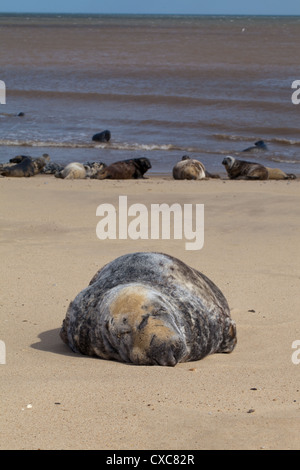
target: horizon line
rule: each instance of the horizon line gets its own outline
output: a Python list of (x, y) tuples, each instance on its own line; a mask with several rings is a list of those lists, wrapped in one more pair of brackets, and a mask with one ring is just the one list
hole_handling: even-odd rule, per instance
[(299, 17), (300, 13), (295, 14), (263, 13), (130, 13), (118, 12), (120, 13), (112, 12), (108, 13), (84, 12), (50, 12), (28, 11), (21, 12), (11, 11), (0, 11), (0, 15), (64, 15), (86, 15), (121, 16), (121, 15), (128, 16), (191, 16), (228, 16), (232, 17), (237, 16), (260, 16), (265, 17), (272, 16), (295, 17)]

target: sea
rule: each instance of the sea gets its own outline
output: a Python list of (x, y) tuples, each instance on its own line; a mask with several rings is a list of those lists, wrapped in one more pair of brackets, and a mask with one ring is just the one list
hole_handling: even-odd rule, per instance
[[(230, 155), (300, 174), (300, 104), (293, 103), (292, 97), (297, 95), (297, 89), (291, 87), (300, 79), (299, 51), (300, 37), (300, 17), (252, 16), (118, 15), (78, 15), (0, 14), (0, 79), (3, 83), (0, 108), (0, 164), (17, 155), (29, 155), (35, 157), (48, 153), (53, 161), (64, 165), (71, 162), (103, 161), (107, 164), (130, 158), (148, 157), (152, 166), (150, 173), (171, 174), (174, 164), (186, 154), (203, 162), (208, 171), (224, 173), (222, 161), (225, 156)], [(111, 139), (108, 143), (94, 142), (91, 136), (104, 130), (110, 130)], [(259, 139), (265, 142), (268, 150), (260, 150), (254, 145)], [(242, 150), (255, 147), (247, 153)]]

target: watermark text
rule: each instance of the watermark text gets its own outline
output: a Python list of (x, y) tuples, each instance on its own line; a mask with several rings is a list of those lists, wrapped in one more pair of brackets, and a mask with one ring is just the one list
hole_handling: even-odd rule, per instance
[(293, 364), (298, 365), (300, 364), (300, 340), (294, 340), (292, 344), (292, 349), (295, 349), (294, 354), (293, 352), (292, 357), (291, 359)]
[(6, 104), (6, 89), (5, 82), (1, 80), (0, 81), (0, 104)]
[(5, 341), (0, 340), (0, 365), (2, 364), (6, 364), (6, 346), (4, 342)]
[(293, 81), (291, 86), (293, 90), (294, 88), (295, 90), (292, 94), (292, 95), (291, 99), (293, 104), (296, 105), (300, 104), (300, 80), (297, 80)]
[(114, 205), (106, 203), (98, 206), (95, 214), (102, 219), (97, 223), (96, 231), (97, 237), (101, 240), (111, 239), (112, 240), (119, 239), (124, 240), (129, 238), (133, 240), (141, 239), (146, 240), (150, 239), (155, 240), (161, 239), (166, 240), (175, 239), (179, 240), (186, 239), (185, 250), (199, 250), (203, 248), (204, 242), (204, 204), (185, 204), (173, 203), (171, 206), (165, 203), (159, 204), (151, 204), (150, 212), (145, 204), (138, 203), (128, 206), (127, 196), (119, 196), (119, 203), (118, 212)]

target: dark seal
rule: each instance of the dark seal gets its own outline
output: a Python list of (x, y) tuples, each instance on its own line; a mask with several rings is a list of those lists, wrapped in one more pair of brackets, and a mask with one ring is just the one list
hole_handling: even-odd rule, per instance
[(144, 174), (151, 168), (151, 162), (146, 158), (135, 158), (122, 161), (115, 162), (99, 171), (94, 175), (90, 177), (92, 178), (101, 180), (104, 179), (135, 179), (144, 178)]
[(243, 150), (242, 152), (253, 152), (262, 151), (266, 151), (269, 149), (263, 140), (260, 140), (256, 142), (255, 141), (254, 146), (249, 147)]
[(228, 304), (224, 296), (217, 286), (203, 274), (175, 258), (165, 254), (148, 252), (127, 254), (116, 259), (99, 270), (90, 282), (89, 286), (80, 292), (68, 308), (60, 333), (61, 338), (73, 351), (87, 355), (129, 363), (147, 365), (175, 366), (179, 362), (199, 360), (212, 353), (231, 353), (237, 343), (235, 322), (231, 319)]
[(111, 132), (109, 130), (105, 130), (101, 132), (94, 135), (93, 134), (92, 140), (98, 142), (109, 142), (111, 138)]
[(50, 158), (48, 154), (43, 154), (43, 156), (38, 158), (33, 158), (29, 156), (22, 156), (24, 155), (13, 157), (15, 158), (10, 159), (10, 164), (15, 163), (14, 165), (4, 166), (0, 171), (3, 176), (12, 177), (28, 177), (33, 176), (41, 172), (49, 160)]
[(262, 165), (258, 163), (250, 162), (245, 161), (236, 159), (231, 156), (229, 156), (223, 159), (222, 164), (224, 165), (228, 175), (230, 179), (235, 179), (258, 180), (264, 180), (268, 179), (268, 170)]

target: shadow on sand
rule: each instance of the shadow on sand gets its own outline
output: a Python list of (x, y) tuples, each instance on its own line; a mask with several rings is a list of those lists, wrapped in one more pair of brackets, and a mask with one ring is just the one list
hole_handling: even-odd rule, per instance
[(61, 339), (59, 335), (60, 329), (61, 328), (57, 328), (40, 333), (38, 337), (39, 337), (40, 341), (31, 345), (31, 347), (37, 350), (59, 354), (67, 356), (77, 356), (77, 354), (72, 351)]

